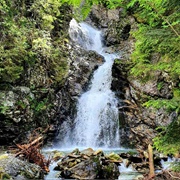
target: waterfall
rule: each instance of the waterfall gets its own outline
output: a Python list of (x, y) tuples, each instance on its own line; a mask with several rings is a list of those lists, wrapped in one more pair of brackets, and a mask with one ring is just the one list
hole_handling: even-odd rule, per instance
[(73, 19), (70, 23), (69, 34), (71, 38), (74, 42), (78, 44), (82, 47), (87, 50), (93, 50), (100, 54), (104, 57), (105, 61), (94, 73), (93, 77), (91, 81), (87, 92), (83, 93), (80, 97), (78, 101), (77, 108), (77, 115), (74, 121), (74, 129), (68, 129), (65, 136), (64, 145), (69, 143), (69, 145), (77, 147), (106, 147), (104, 148), (113, 147), (115, 148), (120, 146), (119, 129), (118, 109), (117, 106), (118, 102), (115, 96), (114, 92), (111, 91), (112, 73), (112, 68), (113, 62), (116, 57), (116, 54), (110, 54), (105, 52), (105, 49), (102, 44), (102, 38), (101, 31), (98, 30), (85, 23), (78, 23)]

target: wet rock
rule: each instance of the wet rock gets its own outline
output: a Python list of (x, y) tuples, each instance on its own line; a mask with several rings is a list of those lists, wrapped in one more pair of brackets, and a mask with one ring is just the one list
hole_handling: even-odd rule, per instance
[(7, 154), (4, 154), (0, 155), (0, 177), (3, 179), (12, 179), (17, 180), (21, 179), (25, 180), (32, 179), (43, 179), (44, 175), (44, 174), (41, 168), (38, 166), (34, 164), (29, 163), (25, 161), (23, 161), (15, 157), (14, 156), (14, 155)]
[(108, 158), (110, 162), (119, 163), (123, 162), (122, 161), (121, 157), (117, 154), (113, 153), (109, 153), (111, 154), (106, 155), (106, 158)]
[(97, 67), (103, 63), (104, 59), (102, 56), (97, 53), (93, 51), (87, 51), (83, 49), (78, 45), (75, 45), (72, 41), (72, 44), (70, 44), (70, 55), (69, 60), (70, 68), (65, 82), (64, 85), (57, 94), (56, 103), (57, 109), (55, 110), (59, 113), (57, 114), (56, 115), (55, 122), (57, 123), (56, 127), (59, 134), (59, 136), (57, 136), (55, 141), (60, 142), (64, 138), (60, 136), (64, 130), (62, 126), (60, 128), (60, 126), (65, 120), (71, 129), (72, 124), (76, 111), (76, 106), (78, 98), (86, 89), (88, 85), (90, 79), (93, 73), (97, 68)]
[(132, 165), (134, 169), (140, 173), (147, 174), (149, 173), (149, 163), (148, 162), (144, 162), (142, 163), (133, 163)]
[[(119, 174), (118, 166), (116, 165), (117, 161), (115, 163), (110, 160), (112, 160), (112, 156), (110, 156), (111, 158), (104, 156), (104, 154), (101, 150), (95, 151), (93, 149), (89, 148), (80, 152), (78, 150), (74, 151), (66, 156), (59, 162), (57, 167), (55, 167), (56, 170), (60, 170), (61, 177), (64, 178), (84, 179), (114, 179), (118, 178)], [(121, 158), (117, 155), (113, 154), (113, 157), (119, 158)]]
[(146, 83), (143, 83), (136, 79), (129, 78), (127, 73), (128, 71), (128, 62), (120, 60), (114, 64), (112, 73), (113, 75), (112, 89), (116, 92), (117, 98), (118, 96), (120, 100), (119, 105), (119, 115), (121, 123), (121, 143), (128, 146), (135, 146), (138, 148), (146, 149), (148, 144), (152, 143), (152, 140), (157, 134), (156, 128), (159, 126), (166, 126), (172, 122), (176, 118), (177, 114), (173, 112), (169, 113), (164, 108), (156, 109), (152, 107), (147, 108), (141, 105), (146, 102), (147, 102), (149, 97), (161, 97), (166, 98), (169, 94), (160, 94), (158, 88), (157, 89), (159, 78), (162, 76), (157, 75), (157, 79), (155, 79)]
[[(143, 174), (148, 174), (149, 172), (149, 161), (148, 152), (145, 151), (140, 149), (137, 149), (137, 152), (129, 153), (120, 153), (119, 155), (122, 159), (123, 157), (123, 162), (124, 166), (128, 168), (129, 167), (133, 168), (133, 170)], [(162, 170), (162, 167), (161, 160), (165, 157), (161, 155), (155, 152), (154, 152), (153, 156), (154, 166), (155, 170)]]
[(95, 153), (93, 149), (91, 148), (87, 148), (89, 149), (86, 149), (80, 152), (83, 154), (88, 155), (86, 156), (91, 156)]
[(53, 153), (52, 159), (55, 161), (57, 161), (63, 157), (64, 155), (64, 153), (56, 150), (51, 153), (52, 154)]

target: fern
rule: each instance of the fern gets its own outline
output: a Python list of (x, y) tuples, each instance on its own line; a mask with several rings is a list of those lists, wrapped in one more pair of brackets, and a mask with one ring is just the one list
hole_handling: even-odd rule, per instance
[(154, 100), (156, 99), (150, 100), (148, 101), (143, 104), (143, 105), (147, 107), (151, 107), (151, 106), (158, 109), (163, 108), (164, 108), (168, 111), (170, 112), (175, 111), (177, 112), (175, 113), (179, 113), (180, 111), (180, 100), (176, 98), (174, 98), (170, 100), (163, 99), (161, 100), (162, 99)]
[(162, 152), (166, 154), (171, 154), (175, 155), (179, 153), (180, 149), (180, 117), (179, 117), (171, 123), (168, 127), (164, 127), (160, 129), (159, 128), (160, 132), (157, 137), (156, 136), (153, 140), (155, 148)]

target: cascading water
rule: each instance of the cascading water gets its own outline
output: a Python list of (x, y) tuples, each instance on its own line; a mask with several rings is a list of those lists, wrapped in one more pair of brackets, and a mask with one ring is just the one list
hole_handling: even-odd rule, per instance
[[(74, 121), (74, 126), (75, 127), (71, 128), (71, 122), (66, 121), (62, 124), (61, 129), (62, 130), (60, 134), (63, 138), (60, 144), (60, 149), (66, 150), (66, 152), (75, 148), (84, 149), (90, 147), (95, 149), (99, 147), (107, 152), (110, 147), (110, 151), (114, 151), (119, 150), (120, 146), (119, 127), (118, 108), (118, 101), (115, 96), (115, 95), (111, 90), (112, 75), (111, 73), (114, 60), (117, 56), (114, 54), (110, 54), (105, 52), (105, 48), (103, 48), (101, 36), (101, 32), (85, 23), (78, 24), (74, 19), (70, 23), (69, 34), (71, 38), (74, 42), (78, 44), (82, 47), (87, 50), (93, 50), (100, 54), (104, 57), (105, 61), (94, 73), (94, 74), (87, 92), (82, 94), (78, 101), (77, 108), (77, 113), (76, 117)], [(51, 168), (52, 172), (47, 175), (46, 180), (52, 179), (56, 179), (55, 177), (57, 172), (52, 170), (54, 167), (54, 163)], [(130, 170), (122, 165), (121, 169), (125, 172)], [(122, 178), (120, 176), (119, 179), (127, 179), (127, 174), (125, 173)]]
[(85, 49), (89, 50), (93, 50), (100, 54), (104, 57), (105, 61), (103, 65), (102, 65), (95, 71), (88, 91), (82, 94), (78, 101), (77, 112), (77, 116), (74, 122), (74, 126), (73, 130), (67, 129), (68, 132), (65, 132), (65, 139), (63, 145), (67, 144), (72, 146), (79, 147), (119, 147), (119, 130), (118, 117), (117, 98), (116, 100), (115, 95), (111, 90), (111, 86), (112, 78), (111, 71), (114, 59), (116, 58), (116, 55), (114, 54), (105, 53), (105, 49), (103, 48), (102, 43), (101, 32), (93, 28), (89, 25), (85, 23), (78, 23), (73, 19), (70, 23), (69, 34), (72, 40), (83, 47)]

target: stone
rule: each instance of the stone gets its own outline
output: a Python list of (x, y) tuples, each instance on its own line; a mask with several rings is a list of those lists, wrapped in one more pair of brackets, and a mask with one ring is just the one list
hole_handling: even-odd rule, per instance
[(113, 152), (114, 153), (111, 153), (107, 155), (106, 154), (106, 158), (107, 158), (112, 162), (120, 162), (118, 163), (122, 162), (122, 161), (121, 157), (117, 154)]
[(64, 156), (64, 153), (59, 151), (54, 151), (53, 154), (54, 154), (52, 158), (53, 158), (54, 161), (58, 161), (60, 159)]
[(43, 179), (44, 175), (44, 174), (41, 168), (38, 166), (34, 164), (32, 164), (26, 161), (23, 161), (17, 158), (13, 155), (9, 154), (4, 154), (0, 155), (0, 177), (4, 177), (4, 179), (12, 179), (17, 180), (21, 179), (25, 180), (32, 179)]
[(92, 154), (95, 155), (103, 154), (103, 151), (100, 149), (97, 150)]
[(94, 154), (94, 150), (91, 148), (87, 148), (89, 149), (86, 149), (80, 152), (88, 156), (90, 156)]
[[(57, 167), (55, 167), (56, 170), (60, 170), (60, 177), (65, 178), (85, 179), (115, 179), (119, 176), (119, 172), (117, 164), (120, 162), (118, 162), (114, 163), (110, 158), (104, 156), (104, 153), (101, 151), (96, 151), (96, 154), (93, 149), (89, 148), (82, 151), (76, 155), (72, 156), (73, 153), (74, 155), (74, 151), (67, 155), (66, 157), (62, 158), (60, 162), (58, 162)], [(117, 157), (118, 155), (116, 156), (115, 154), (113, 155)]]

